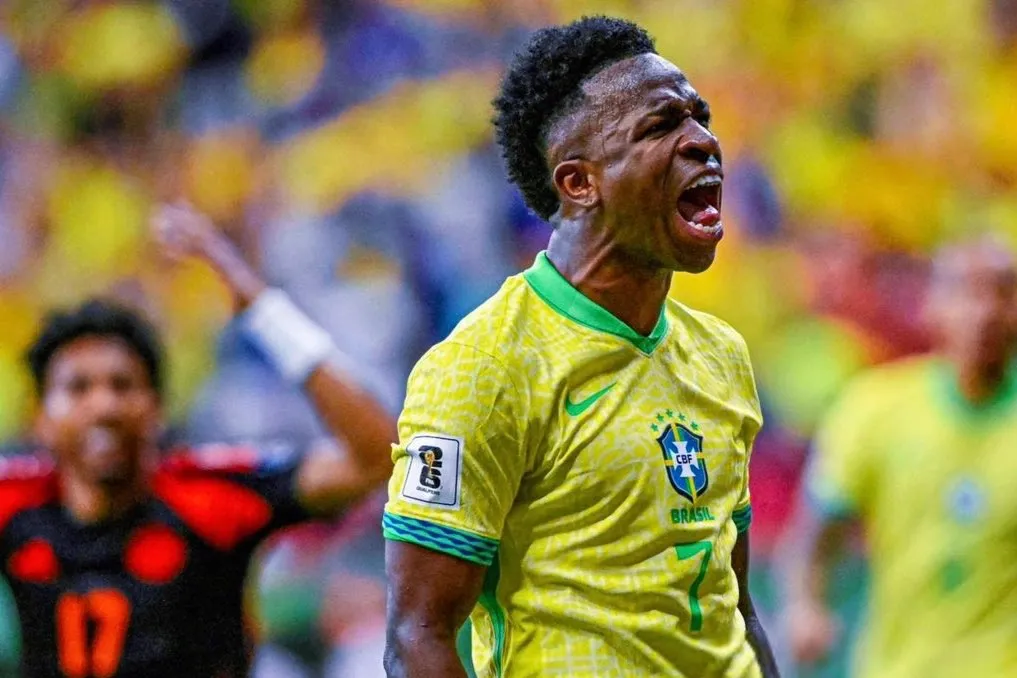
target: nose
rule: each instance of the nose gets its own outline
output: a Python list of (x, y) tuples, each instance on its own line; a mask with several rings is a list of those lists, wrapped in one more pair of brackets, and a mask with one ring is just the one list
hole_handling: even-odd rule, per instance
[(682, 133), (678, 146), (679, 154), (697, 160), (705, 164), (713, 165), (719, 170), (721, 163), (721, 149), (717, 137), (708, 129), (695, 119), (690, 118), (685, 121), (685, 128)]
[(108, 386), (97, 386), (92, 388), (89, 394), (88, 405), (94, 420), (98, 423), (111, 423), (119, 420), (123, 410), (124, 398), (116, 389)]

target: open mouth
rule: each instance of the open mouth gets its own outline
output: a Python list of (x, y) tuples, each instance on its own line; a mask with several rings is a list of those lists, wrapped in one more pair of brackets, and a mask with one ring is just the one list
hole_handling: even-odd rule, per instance
[(720, 213), (722, 180), (720, 176), (715, 174), (709, 174), (700, 178), (682, 192), (678, 201), (678, 211), (681, 217), (692, 227), (700, 230), (709, 231), (720, 227)]
[(100, 456), (106, 456), (118, 454), (123, 446), (122, 436), (116, 430), (103, 426), (97, 426), (87, 430), (84, 442), (84, 448), (87, 453)]

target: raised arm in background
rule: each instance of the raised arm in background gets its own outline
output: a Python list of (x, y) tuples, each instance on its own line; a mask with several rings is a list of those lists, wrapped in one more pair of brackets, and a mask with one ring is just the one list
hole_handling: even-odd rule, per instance
[(152, 224), (155, 235), (166, 254), (175, 259), (193, 258), (210, 265), (235, 297), (235, 312), (240, 315), (248, 330), (285, 378), (302, 386), (330, 433), (343, 443), (341, 452), (314, 451), (306, 456), (299, 469), (297, 492), (302, 505), (313, 514), (327, 516), (381, 486), (391, 474), (391, 445), (396, 439), (395, 420), (372, 395), (356, 382), (348, 368), (349, 360), (340, 354), (325, 331), (298, 309), (283, 291), (268, 286), (245, 260), (228, 238), (204, 215), (185, 205), (163, 205), (154, 214)]

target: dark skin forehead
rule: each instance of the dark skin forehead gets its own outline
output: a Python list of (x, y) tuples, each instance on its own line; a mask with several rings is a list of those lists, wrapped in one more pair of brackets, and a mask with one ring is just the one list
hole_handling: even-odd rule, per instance
[(706, 108), (705, 103), (679, 68), (669, 61), (655, 54), (643, 54), (620, 61), (607, 67), (585, 82), (582, 87), (584, 100), (576, 109), (554, 124), (548, 134), (548, 149), (553, 163), (562, 160), (564, 155), (573, 154), (608, 129), (624, 129), (643, 116), (665, 106), (679, 104), (697, 108)]
[(583, 92), (595, 108), (604, 109), (617, 108), (625, 112), (632, 111), (676, 98), (691, 100), (699, 96), (680, 69), (671, 62), (656, 54), (644, 54), (612, 64), (584, 83)]
[(152, 389), (152, 385), (143, 359), (123, 340), (113, 337), (86, 335), (69, 342), (54, 353), (46, 370), (45, 383), (45, 392), (49, 393), (67, 385), (71, 381), (76, 379), (103, 380), (111, 377), (129, 380), (132, 383)]

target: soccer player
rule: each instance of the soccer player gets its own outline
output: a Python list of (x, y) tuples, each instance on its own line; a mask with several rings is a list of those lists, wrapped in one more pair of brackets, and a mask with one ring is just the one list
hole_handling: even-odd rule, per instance
[(247, 655), (242, 617), (242, 587), (254, 549), (271, 531), (315, 515), (328, 516), (385, 482), (391, 470), (389, 447), (395, 436), (394, 420), (334, 364), (332, 342), (279, 291), (267, 288), (205, 219), (185, 208), (167, 208), (157, 219), (167, 247), (178, 254), (199, 257), (213, 265), (235, 294), (248, 329), (285, 376), (303, 385), (329, 429), (345, 443), (343, 455), (318, 451), (299, 456), (242, 448), (179, 450), (163, 459), (156, 443), (163, 421), (163, 359), (155, 330), (133, 311), (98, 300), (50, 316), (30, 350), (29, 360), (41, 400), (36, 432), (53, 464), (41, 458), (10, 459), (0, 464), (0, 561), (16, 601), (22, 629), (22, 674), (31, 678), (197, 677), (234, 678), (246, 677)]
[(810, 507), (797, 527), (800, 543), (791, 572), (789, 618), (792, 646), (799, 661), (808, 664), (824, 656), (837, 640), (836, 623), (824, 601), (826, 583), (852, 523), (860, 523), (866, 537), (872, 574), (871, 596), (855, 676), (889, 678), (1017, 675), (1017, 386), (1017, 269), (1010, 253), (990, 240), (947, 248), (934, 264), (927, 313), (939, 347), (936, 354), (875, 368), (849, 386), (817, 435), (813, 460), (806, 480)]
[(384, 520), (389, 581), (389, 637), (385, 663), (390, 676), (443, 677), (464, 676), (454, 649), (456, 631), (472, 612), (475, 663), (479, 676), (685, 676), (691, 678), (777, 676), (777, 670), (748, 594), (749, 454), (762, 420), (744, 340), (725, 323), (667, 299), (672, 271), (700, 272), (710, 267), (721, 234), (721, 150), (710, 128), (709, 108), (680, 70), (657, 54), (647, 32), (627, 21), (598, 17), (538, 31), (512, 63), (495, 104), (497, 136), (512, 177), (532, 209), (555, 226), (548, 248), (525, 272), (512, 278), (419, 361), (410, 378)]

